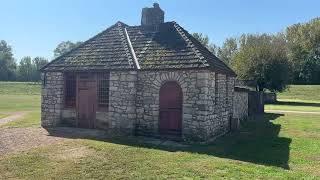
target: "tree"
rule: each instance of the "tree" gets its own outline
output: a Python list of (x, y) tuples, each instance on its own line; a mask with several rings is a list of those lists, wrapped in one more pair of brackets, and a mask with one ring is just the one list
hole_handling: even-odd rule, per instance
[(287, 41), (288, 54), (288, 58), (292, 66), (291, 73), (291, 79), (290, 77), (292, 83), (307, 83), (312, 84), (316, 83), (317, 79), (317, 72), (319, 72), (319, 66), (309, 66), (316, 60), (310, 60), (316, 57), (316, 53), (320, 47), (320, 18), (317, 18), (303, 24), (298, 23), (288, 27), (285, 32), (285, 36)]
[(15, 75), (16, 65), (13, 55), (11, 47), (3, 40), (1, 40), (0, 43), (0, 81), (4, 81), (15, 80)]
[(76, 42), (74, 43), (70, 41), (64, 41), (60, 43), (59, 43), (57, 47), (55, 48), (54, 52), (54, 56), (55, 58), (60, 56), (79, 46), (82, 42), (78, 41), (80, 42)]
[(219, 50), (217, 54), (218, 57), (227, 64), (230, 65), (234, 56), (238, 50), (238, 43), (236, 38), (227, 38), (220, 49)]
[(219, 51), (219, 47), (216, 45), (212, 43), (210, 43), (210, 40), (208, 36), (206, 35), (201, 34), (203, 33), (193, 33), (192, 36), (196, 39), (210, 51), (214, 54), (217, 55), (218, 51)]
[(33, 69), (32, 78), (34, 81), (40, 81), (41, 79), (41, 74), (39, 70), (40, 70), (40, 68), (47, 64), (49, 61), (46, 59), (42, 57), (37, 57), (33, 59), (32, 62), (32, 63), (34, 67), (31, 69)]
[(18, 79), (19, 81), (36, 82), (41, 80), (40, 73), (39, 69), (43, 66), (48, 63), (48, 60), (42, 57), (37, 57), (33, 59), (31, 57), (27, 56), (21, 59), (19, 64), (17, 73)]
[(288, 63), (286, 51), (286, 42), (284, 38), (280, 35), (267, 35), (269, 34), (255, 35), (248, 34), (246, 35), (242, 35), (239, 41), (240, 47), (238, 51), (234, 56), (232, 63), (233, 68), (237, 74), (240, 80), (251, 80), (256, 81), (257, 85), (256, 89), (260, 91), (267, 89), (274, 92), (278, 91), (280, 92), (285, 90), (288, 77)]
[(20, 61), (18, 68), (18, 80), (23, 81), (29, 81), (27, 82), (33, 81), (33, 77), (32, 76), (33, 72), (35, 69), (32, 63), (32, 61), (31, 57), (27, 56), (25, 57), (23, 57)]

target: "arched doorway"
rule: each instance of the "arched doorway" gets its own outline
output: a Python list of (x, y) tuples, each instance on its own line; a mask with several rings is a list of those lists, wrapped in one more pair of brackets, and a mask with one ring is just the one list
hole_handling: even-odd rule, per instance
[(182, 108), (183, 94), (180, 86), (175, 82), (170, 81), (163, 84), (161, 88), (160, 89), (159, 101), (160, 105), (159, 118), (159, 132), (163, 134), (177, 135), (181, 135), (182, 119)]

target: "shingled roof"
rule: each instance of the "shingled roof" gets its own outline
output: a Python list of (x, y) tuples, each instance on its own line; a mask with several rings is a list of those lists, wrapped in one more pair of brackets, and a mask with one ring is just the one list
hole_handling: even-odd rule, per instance
[(156, 26), (129, 26), (121, 22), (117, 23), (90, 39), (71, 51), (66, 53), (52, 61), (41, 69), (43, 71), (73, 71), (130, 70), (149, 70), (172, 69), (209, 69), (230, 75), (235, 76), (235, 72), (214, 55), (196, 39), (175, 22), (170, 22), (162, 23)]

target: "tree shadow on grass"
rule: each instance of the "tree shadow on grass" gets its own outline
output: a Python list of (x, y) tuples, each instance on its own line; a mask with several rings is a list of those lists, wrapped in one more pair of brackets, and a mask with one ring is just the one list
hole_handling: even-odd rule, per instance
[(288, 163), (289, 155), (289, 147), (292, 139), (278, 136), (282, 125), (272, 123), (271, 121), (283, 115), (279, 114), (267, 113), (263, 115), (258, 115), (245, 122), (243, 127), (240, 131), (231, 133), (219, 138), (212, 143), (204, 145), (198, 144), (191, 144), (172, 142), (161, 139), (157, 139), (145, 137), (123, 137), (106, 135), (105, 131), (80, 129), (74, 128), (58, 128), (48, 129), (49, 135), (54, 136), (78, 139), (90, 139), (124, 145), (157, 149), (173, 152), (180, 151), (210, 155), (218, 157), (231, 159), (258, 164), (286, 168), (284, 169), (289, 169)]
[(320, 103), (316, 103), (300, 102), (294, 102), (282, 101), (278, 101), (274, 103), (271, 104), (277, 105), (281, 105), (294, 106), (307, 106), (316, 107), (320, 107)]

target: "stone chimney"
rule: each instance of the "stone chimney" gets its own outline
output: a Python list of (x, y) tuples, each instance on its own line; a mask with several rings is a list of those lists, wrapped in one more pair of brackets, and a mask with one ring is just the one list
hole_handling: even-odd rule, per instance
[(142, 10), (141, 25), (157, 25), (161, 23), (164, 23), (164, 12), (160, 7), (158, 3), (154, 3), (152, 8), (143, 8)]

